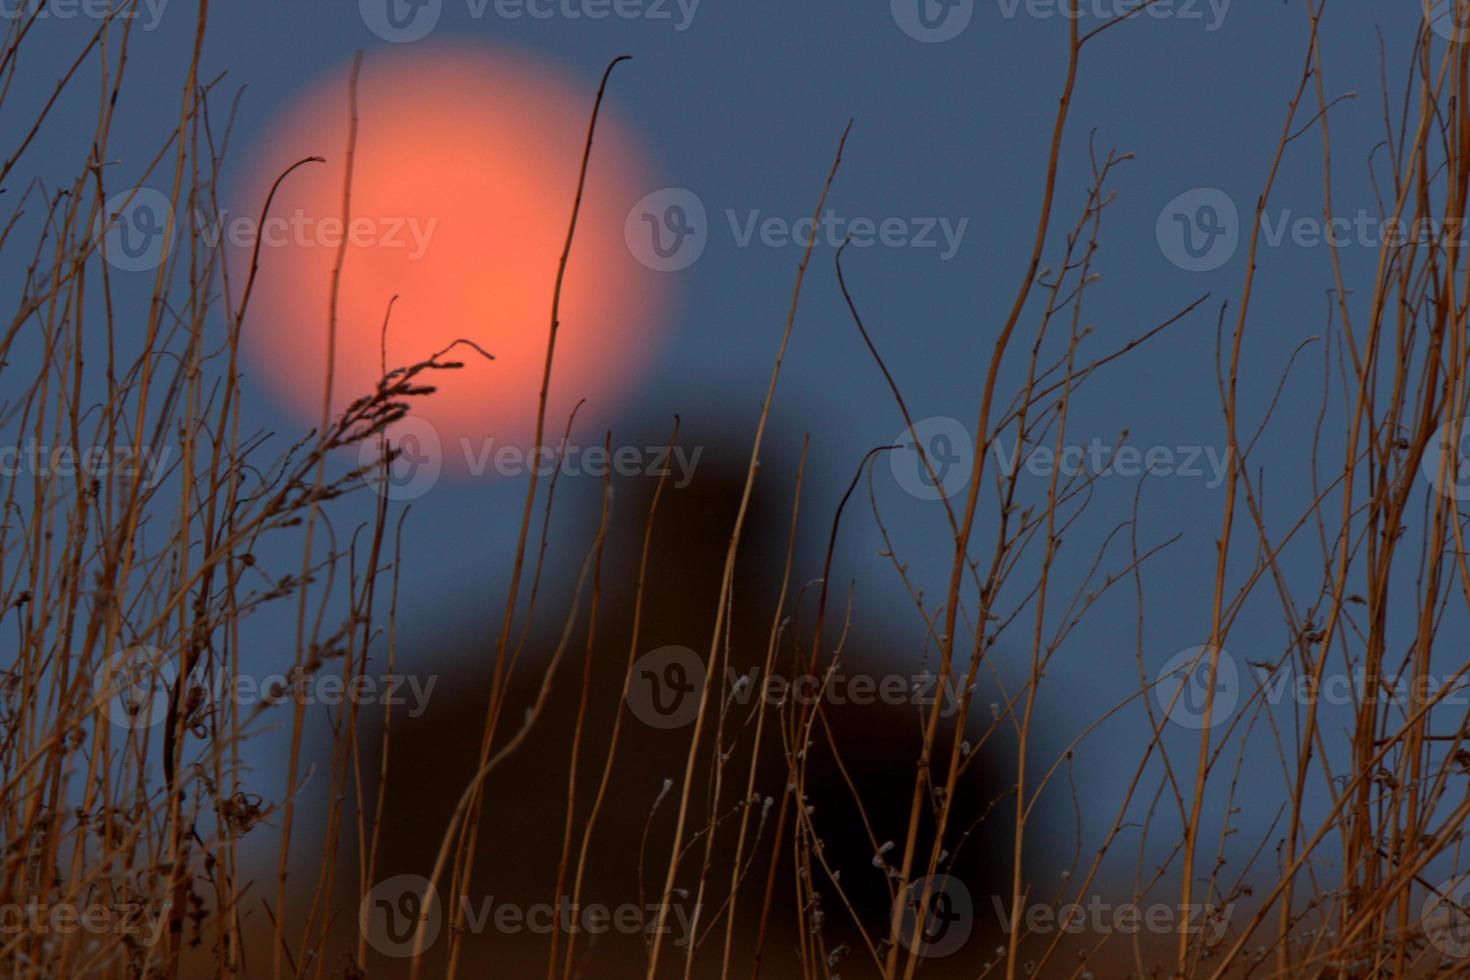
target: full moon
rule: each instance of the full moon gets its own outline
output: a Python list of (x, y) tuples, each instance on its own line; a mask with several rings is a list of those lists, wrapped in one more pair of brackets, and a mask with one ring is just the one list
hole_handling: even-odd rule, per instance
[[(430, 396), (412, 399), (412, 417), (429, 426), (441, 443), (444, 469), (460, 473), (495, 472), (485, 462), (502, 446), (530, 447), (543, 372), (558, 261), (566, 240), (597, 79), (575, 79), (537, 60), (500, 49), (438, 45), (370, 54), (363, 62), (357, 88), (358, 127), (348, 208), (342, 207), (350, 116), (347, 66), (328, 75), (295, 99), (269, 129), (239, 186), (242, 207), (228, 214), (222, 233), (233, 245), (235, 289), (242, 283), (254, 237), (262, 242), (258, 281), (245, 322), (243, 343), (253, 371), (295, 418), (314, 426), (319, 420), (326, 377), (333, 270), (343, 247), (331, 401), (335, 412), (374, 390), (382, 373), (385, 320), (388, 370), (424, 361), (463, 337), (495, 357), (492, 363), (463, 345), (444, 358), (465, 363), (459, 371), (427, 371), (416, 380), (439, 388)], [(628, 210), (649, 191), (649, 170), (634, 138), (605, 102), (599, 118), (582, 206), (562, 294), (545, 441), (558, 443), (572, 407), (586, 398), (578, 423), (602, 423), (638, 382), (656, 338), (667, 292), (665, 278), (636, 261), (624, 239)], [(327, 161), (301, 166), (284, 179), (263, 224), (258, 219), (270, 185), (292, 164), (311, 155)]]

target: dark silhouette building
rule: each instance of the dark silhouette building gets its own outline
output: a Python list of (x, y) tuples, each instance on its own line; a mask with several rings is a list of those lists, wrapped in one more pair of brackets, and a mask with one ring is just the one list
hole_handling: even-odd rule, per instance
[[(621, 693), (629, 655), (639, 561), (655, 479), (618, 480), (601, 569), (595, 640), (587, 660), (587, 594), (543, 713), (528, 740), (488, 777), (470, 898), (479, 916), (487, 898), (522, 907), (554, 901), (568, 802), (568, 775), (587, 662), (587, 701), (579, 759), (568, 893), (585, 822), (597, 792), (617, 712), (624, 711), (617, 752), (593, 838), (581, 903), (651, 906), (662, 888), (693, 724), (647, 724), (649, 699), (697, 698), (691, 674), (659, 664), (633, 681), (641, 712), (625, 708)], [(728, 759), (715, 803), (713, 731), (706, 730), (695, 774), (677, 889), (696, 888), (712, 809), (717, 820), (693, 976), (718, 976), (723, 954), (727, 899), (752, 747), (760, 756), (736, 917), (732, 975), (752, 976), (761, 949), (760, 976), (800, 977), (796, 877), (791, 840), (796, 800), (787, 811), (763, 943), (761, 913), (787, 770), (780, 728), (793, 710), (770, 707), (758, 747), (751, 717), (763, 686), (733, 698), (720, 734)], [(846, 898), (876, 941), (885, 937), (894, 905), (887, 870), (901, 855), (921, 739), (921, 711), (913, 704), (886, 704), (860, 684), (838, 703), (825, 703), (809, 748), (807, 805), (828, 863), (840, 871)], [(452, 624), (429, 650), (415, 650), (413, 670), (442, 674), (428, 710), (419, 718), (394, 717), (379, 878), (428, 872), (478, 756), (500, 610), (488, 603), (482, 622)], [(656, 510), (636, 656), (674, 645), (708, 656), (726, 551), (743, 489), (747, 448), (707, 441), (693, 480), (681, 489), (668, 482)], [(969, 892), (972, 939), (960, 953), (926, 962), (925, 976), (973, 976), (985, 956), (976, 945), (994, 929), (991, 894), (1009, 894), (1010, 808), (992, 806), (1008, 789), (998, 742), (973, 763), (959, 787), (949, 830), (953, 874)], [(741, 676), (763, 665), (775, 618), (790, 529), (795, 460), (766, 458), (757, 481), (737, 562), (728, 632), (730, 668)], [(495, 744), (503, 745), (538, 696), (545, 666), (560, 640), (573, 581), (541, 583), (536, 619), (512, 678)], [(843, 676), (915, 674), (921, 669), (924, 635), (855, 608), (841, 651)], [(519, 976), (544, 976), (550, 935), (483, 922), (465, 938), (464, 975)], [(794, 557), (774, 673), (794, 676), (809, 654), (825, 555), (802, 548)], [(576, 936), (577, 976), (644, 976), (644, 937), (610, 929)], [(873, 975), (872, 963), (835, 889), (819, 871), (824, 944), (837, 974)], [(825, 669), (844, 629), (847, 580), (835, 569), (819, 663)], [(661, 975), (683, 976), (686, 952), (675, 920), (661, 957)], [(833, 507), (807, 498), (800, 513), (828, 536)], [(585, 515), (577, 556), (595, 537), (598, 514)], [(370, 975), (394, 976), (402, 964), (379, 956)], [(428, 965), (433, 975), (447, 944), (442, 929)], [(932, 807), (926, 805), (923, 844), (932, 839)], [(363, 751), (376, 751), (380, 733), (367, 731)], [(669, 903), (692, 910), (693, 895)]]

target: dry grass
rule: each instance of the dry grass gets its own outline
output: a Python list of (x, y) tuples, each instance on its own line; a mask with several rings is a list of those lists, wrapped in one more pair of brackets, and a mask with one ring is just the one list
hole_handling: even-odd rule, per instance
[[(1252, 459), (1298, 358), (1268, 384), (1246, 383), (1261, 225), (1279, 174), (1317, 138), (1330, 175), (1332, 106), (1316, 36), (1322, 3), (1305, 2), (1309, 40), (1257, 205), (1239, 297), (1159, 311), (1156, 324), (1116, 347), (1099, 349), (1083, 314), (1121, 152), (1093, 149), (1085, 204), (1070, 218), (1057, 212), (1071, 106), (1088, 51), (1108, 38), (1070, 21), (1065, 75), (1026, 269), (977, 387), (974, 464), (963, 498), (942, 503), (954, 543), (946, 592), (925, 596), (873, 491), (871, 452), (833, 515), (804, 512), (798, 473), (763, 670), (832, 678), (844, 660), (854, 615), (831, 571), (843, 523), (871, 516), (889, 549), (895, 583), (923, 617), (940, 689), (962, 692), (954, 719), (935, 703), (917, 719), (914, 766), (890, 777), (909, 814), (901, 827), (875, 827), (821, 703), (735, 703), (724, 685), (735, 574), (767, 429), (807, 275), (822, 273), (809, 246), (796, 275), (725, 555), (720, 600), (709, 612), (698, 714), (680, 742), (683, 765), (649, 807), (643, 841), (599, 836), (628, 713), (596, 728), (593, 703), (615, 695), (588, 682), (607, 575), (637, 580), (622, 694), (634, 683), (650, 551), (664, 480), (645, 514), (641, 564), (610, 569), (604, 545), (617, 512), (610, 481), (552, 657), (523, 657), (542, 578), (551, 488), (529, 477), (499, 630), (484, 662), (490, 680), (477, 759), (423, 879), (446, 916), (435, 954), (409, 959), (410, 975), (478, 975), (464, 898), (482, 892), (483, 817), (515, 790), (493, 786), (503, 762), (533, 742), (567, 750), (553, 894), (581, 902), (604, 849), (640, 849), (654, 916), (642, 963), (615, 967), (649, 976), (972, 976), (1464, 976), (1464, 914), (1449, 901), (1470, 802), (1466, 715), (1444, 700), (1470, 664), (1445, 679), (1442, 627), (1470, 606), (1470, 575), (1458, 502), (1421, 475), (1457, 472), (1457, 421), (1467, 414), (1470, 288), (1458, 235), (1384, 244), (1373, 282), (1349, 282), (1333, 250), (1337, 290), (1318, 338), (1322, 392), (1311, 455), (1314, 497), (1267, 510)], [(103, 931), (10, 929), (0, 934), (0, 963), (12, 976), (371, 976), (394, 969), (350, 923), (377, 880), (395, 722), (388, 708), (328, 711), (329, 749), (307, 759), (308, 705), (285, 688), (253, 712), (205, 693), (260, 670), (241, 637), (257, 613), (292, 621), (291, 684), (332, 671), (349, 683), (404, 657), (396, 632), (402, 510), (379, 495), (373, 519), (342, 540), (329, 519), (338, 499), (386, 478), (384, 465), (344, 469), (341, 450), (377, 440), (388, 462), (390, 426), (431, 393), (434, 373), (461, 367), (449, 350), (411, 366), (383, 365), (383, 382), (334, 417), (328, 377), (321, 425), (285, 450), (242, 432), (238, 352), (257, 284), (185, 222), (144, 303), (118, 288), (104, 255), (114, 97), (131, 71), (128, 20), (108, 19), (58, 76), (58, 94), (100, 75), (93, 154), (59, 185), (6, 183), (53, 107), (5, 140), (3, 266), (21, 301), (0, 334), (0, 417), (8, 440), (86, 451), (171, 451), (167, 468), (87, 482), (44, 468), (4, 476), (0, 532), (0, 907), (90, 908), (118, 917)], [(994, 445), (1065, 447), (1074, 395), (1172, 325), (1217, 315), (1217, 380), (1229, 465), (1214, 555), (1213, 614), (1200, 625), (1206, 694), (1198, 740), (1179, 752), (1142, 645), (1147, 564), (1173, 540), (1148, 541), (1135, 511), (1110, 525), (1091, 516), (1093, 474), (1034, 483), (988, 464)], [(1029, 849), (1072, 850), (1036, 827), (1040, 797), (1072, 776), (1071, 751), (1052, 759), (1035, 750), (1039, 697), (1096, 602), (1131, 589), (1138, 606), (1137, 694), (1076, 724), (1074, 748), (1141, 708), (1152, 726), (1135, 757), (1115, 759), (1124, 792), (1102, 838), (1077, 848), (1060, 889), (1028, 878)], [(1457, 231), (1470, 185), (1470, 43), (1434, 59), (1425, 29), (1397, 109), (1384, 94), (1384, 141), (1373, 162), (1383, 215)], [(1011, 842), (1005, 948), (975, 941), (952, 957), (930, 958), (909, 917), (865, 915), (848, 891), (855, 876), (881, 878), (895, 909), (944, 910), (930, 901), (977, 824), (1004, 822)], [(1259, 669), (1323, 680), (1350, 667), (1367, 676), (1366, 695), (1329, 720), (1314, 697), (1294, 713), (1274, 710), (1258, 686), (1225, 724), (1210, 724), (1219, 668), (1241, 616), (1274, 599), (1283, 628), (1279, 651)], [(1218, 931), (1177, 930), (1150, 941), (1098, 936), (1079, 959), (1067, 932), (1028, 933), (1026, 906), (1081, 901), (1108, 886), (1117, 860), (1137, 865), (1130, 900), (1236, 910)], [(199, 77), (206, 5), (177, 114), (145, 174), (182, 210), (210, 212), (230, 131), (214, 82)], [(1283, 780), (1271, 829), (1244, 865), (1225, 859), (1249, 734), (1268, 731)], [(1013, 757), (1013, 782), (986, 814), (955, 807), (976, 760), (1000, 750)], [(614, 975), (578, 934), (551, 933), (529, 974)], [(242, 765), (242, 748), (267, 718), (289, 730), (289, 753), (271, 792)], [(33, 20), (10, 20), (0, 56), (0, 106), (42, 83), (23, 55)], [(574, 274), (575, 206), (550, 308), (537, 446), (547, 445), (562, 280)], [(914, 420), (881, 355), (886, 331), (866, 323), (839, 251), (835, 270), (855, 328), (909, 426)], [(862, 824), (872, 844), (872, 867), (835, 867), (823, 845), (832, 820)], [(793, 564), (798, 523), (830, 522), (830, 543), (814, 596)], [(841, 813), (812, 810), (807, 790), (816, 764), (836, 766), (854, 790)], [(141, 697), (166, 712), (163, 725), (130, 724), (117, 696), (121, 676), (145, 679)], [(300, 568), (268, 577), (255, 557), (266, 538), (300, 542)], [(320, 839), (299, 827), (306, 770), (328, 784)], [(1086, 522), (1108, 529), (1094, 556), (1062, 550), (1063, 535)], [(564, 684), (581, 691), (574, 718), (548, 727), (542, 709)], [(665, 938), (674, 896), (692, 907), (695, 944)], [(812, 189), (817, 215), (840, 181), (845, 132), (826, 180)], [(614, 60), (594, 100), (581, 180), (596, 166), (593, 133)], [(275, 854), (273, 879), (241, 854), (263, 835)], [(538, 693), (522, 715), (507, 693), (530, 670)], [(1315, 577), (1280, 558), (1316, 544)], [(773, 920), (782, 890), (794, 894), (795, 922)], [(981, 711), (977, 690), (1000, 684), (999, 710)], [(1414, 691), (1407, 704), (1378, 696), (1392, 682)], [(1151, 839), (1168, 843), (1164, 862), (1143, 861)], [(331, 856), (303, 879), (301, 853)], [(335, 300), (323, 336), (336, 342)], [(779, 766), (756, 746), (780, 744)], [(356, 118), (355, 85), (342, 104)]]

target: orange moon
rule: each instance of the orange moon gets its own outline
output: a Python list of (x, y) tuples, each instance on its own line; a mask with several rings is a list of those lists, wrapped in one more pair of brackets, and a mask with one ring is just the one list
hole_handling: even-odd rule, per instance
[[(464, 362), (462, 370), (425, 372), (416, 380), (439, 388), (432, 396), (412, 399), (412, 416), (428, 421), (440, 440), (445, 471), (482, 473), (489, 448), (531, 446), (545, 357), (554, 284), (573, 203), (596, 81), (576, 80), (530, 57), (498, 49), (439, 45), (369, 54), (362, 65), (357, 88), (358, 128), (347, 223), (342, 200), (349, 125), (348, 68), (335, 71), (297, 98), (266, 134), (241, 183), (243, 207), (226, 215), (222, 233), (232, 249), (233, 289), (243, 282), (255, 233), (262, 242), (259, 278), (245, 323), (243, 342), (255, 382), (263, 382), (305, 425), (319, 422), (327, 365), (329, 309), (333, 272), (343, 240), (346, 250), (339, 294), (333, 388), (334, 412), (373, 391), (381, 375), (383, 323), (396, 294), (386, 337), (389, 370), (422, 361), (464, 337), (496, 357), (493, 363), (462, 346), (445, 359)], [(666, 303), (666, 280), (634, 259), (624, 240), (628, 210), (649, 190), (649, 171), (635, 139), (603, 102), (582, 206), (563, 291), (545, 442), (558, 444), (571, 409), (585, 397), (577, 428), (604, 423), (644, 373)], [(289, 165), (309, 155), (327, 159), (295, 170), (281, 185), (265, 223), (258, 219), (270, 185)]]

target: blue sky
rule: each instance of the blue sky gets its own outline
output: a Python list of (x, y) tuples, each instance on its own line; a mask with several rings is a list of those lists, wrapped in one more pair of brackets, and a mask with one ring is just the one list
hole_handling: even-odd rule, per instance
[[(661, 432), (676, 411), (696, 430), (725, 432), (741, 446), (753, 431), (801, 254), (796, 244), (756, 231), (767, 218), (790, 223), (810, 213), (845, 125), (854, 124), (828, 206), (847, 230), (897, 220), (891, 241), (849, 251), (845, 270), (865, 319), (917, 418), (946, 417), (972, 428), (989, 353), (1024, 273), (1042, 190), (1047, 147), (1066, 66), (1066, 20), (1044, 0), (964, 0), (948, 8), (895, 1), (840, 4), (661, 0), (431, 3), (398, 19), (426, 35), (405, 41), (372, 1), (214, 4), (202, 75), (223, 75), (221, 104), (242, 87), (234, 141), (247, 148), (299, 94), (364, 50), (367, 64), (400, 44), (466, 43), (537, 56), (591, 92), (610, 58), (632, 54), (611, 84), (608, 107), (638, 136), (655, 166), (647, 191), (686, 188), (705, 209), (704, 251), (689, 266), (667, 273), (676, 298), (646, 381), (618, 411), (582, 421), (580, 442), (599, 443), (602, 431)], [(1176, 0), (1103, 35), (1087, 47), (1062, 157), (1056, 228), (1072, 223), (1089, 184), (1088, 146), (1133, 155), (1116, 170), (1085, 320), (1095, 328), (1082, 357), (1107, 353), (1206, 294), (1211, 298), (1176, 327), (1091, 380), (1074, 402), (1069, 442), (1161, 446), (1199, 462), (1200, 474), (1149, 479), (1141, 498), (1140, 541), (1181, 538), (1149, 565), (1144, 660), (1150, 670), (1206, 639), (1216, 531), (1224, 499), (1208, 463), (1225, 445), (1214, 376), (1215, 320), (1224, 300), (1234, 308), (1246, 261), (1239, 233), (1263, 185), (1304, 60), (1309, 23), (1302, 4), (1253, 0)], [(866, 451), (899, 437), (904, 421), (846, 312), (826, 242), (817, 247), (772, 419), (772, 454), (789, 458), (811, 433), (807, 542), (824, 541), (831, 512)], [(1258, 281), (1241, 380), (1252, 432), (1292, 352), (1323, 329), (1332, 277), (1329, 249), (1291, 224), (1322, 213), (1322, 151), (1315, 130), (1289, 148), (1270, 207)], [(522, 487), (518, 481), (443, 479), (415, 510), (408, 540), (402, 614), (410, 629), (499, 608)], [(1379, 31), (1392, 95), (1399, 93), (1420, 18), (1418, 4), (1339, 0), (1322, 22), (1324, 85), (1329, 97), (1357, 93), (1332, 109), (1337, 215), (1378, 214), (1366, 162), (1384, 134), (1379, 76)], [(130, 83), (111, 150), (114, 187), (135, 179), (175, 118), (196, 18), (183, 0), (141, 7), (134, 31)], [(1046, 681), (1038, 755), (1049, 759), (1091, 717), (1137, 689), (1132, 594), (1101, 603)], [(1303, 356), (1257, 455), (1278, 524), (1294, 520), (1309, 488), (1306, 451), (1323, 381), (1320, 344)], [(863, 507), (846, 526), (838, 555), (844, 576), (857, 576), (862, 614), (911, 626), (916, 647), (893, 652), (897, 665), (918, 654), (920, 626), (885, 559), (871, 517)], [(935, 595), (947, 578), (950, 546), (939, 506), (910, 496), (887, 463), (878, 464), (877, 493), (916, 578)], [(70, 91), (51, 130), (30, 151), (7, 189), (70, 169), (92, 132), (92, 89)], [(1104, 478), (1062, 577), (1072, 583), (1101, 539), (1129, 514), (1137, 481)], [(1105, 798), (1142, 735), (1123, 722), (1094, 741), (1080, 780)], [(45, 77), (75, 56), (90, 20), (42, 22), (29, 77)], [(1241, 660), (1280, 656), (1280, 613), (1267, 593), (1231, 641)], [(274, 431), (284, 447), (301, 426), (265, 396), (248, 404), (246, 426)], [(1349, 277), (1372, 271), (1377, 255), (1359, 221), (1340, 252)], [(1023, 671), (1029, 636), (1017, 631), (997, 660), (1012, 681)], [(0, 126), (50, 93), (40, 84), (0, 112)], [(1001, 373), (1007, 398), (1024, 365), (1025, 335)], [(596, 499), (596, 480), (568, 484), (567, 511)], [(1088, 0), (1084, 28), (1113, 13), (1120, 0)], [(1293, 571), (1311, 573), (1311, 551), (1285, 556)], [(564, 547), (552, 562), (569, 569), (582, 553)], [(1258, 785), (1279, 785), (1266, 756)], [(1193, 220), (1195, 239), (1169, 237)], [(148, 276), (118, 288), (147, 289)]]

